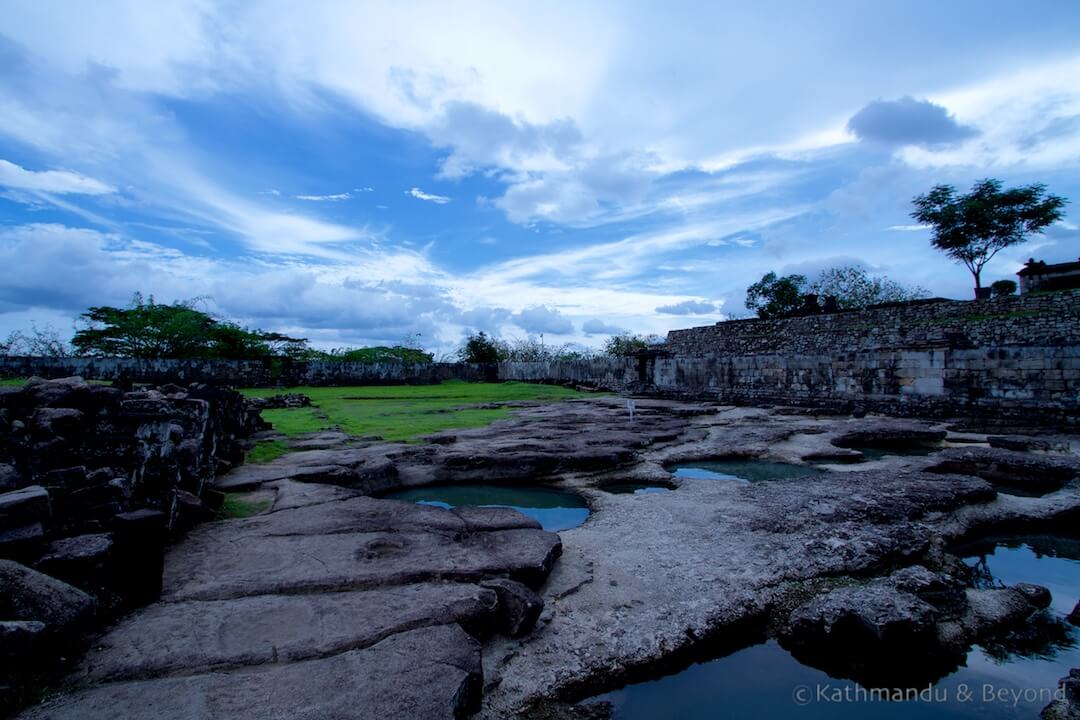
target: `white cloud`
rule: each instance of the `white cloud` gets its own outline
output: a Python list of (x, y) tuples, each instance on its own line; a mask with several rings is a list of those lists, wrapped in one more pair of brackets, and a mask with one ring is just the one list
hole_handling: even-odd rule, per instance
[(427, 193), (417, 187), (414, 187), (405, 193), (415, 198), (437, 204), (444, 204), (449, 203), (451, 199), (449, 197)]
[(902, 232), (914, 232), (923, 231), (931, 229), (931, 226), (919, 224), (910, 224), (906, 225), (893, 225), (888, 227), (886, 230)]
[(347, 192), (342, 193), (322, 195), (294, 195), (295, 199), (307, 201), (320, 202), (333, 202), (347, 200), (352, 197), (351, 193)]
[(0, 158), (0, 186), (27, 191), (66, 194), (103, 195), (116, 192), (116, 188), (100, 181), (74, 172), (62, 170), (32, 171)]

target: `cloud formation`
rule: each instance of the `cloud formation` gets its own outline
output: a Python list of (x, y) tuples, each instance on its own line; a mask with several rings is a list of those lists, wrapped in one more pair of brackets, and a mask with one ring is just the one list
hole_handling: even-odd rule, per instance
[(415, 198), (441, 205), (449, 203), (451, 200), (449, 197), (425, 192), (418, 187), (414, 187), (405, 193)]
[(585, 321), (582, 325), (582, 331), (587, 335), (615, 335), (625, 333), (625, 329), (612, 324), (606, 323), (601, 320), (593, 318)]
[(64, 194), (103, 195), (116, 192), (116, 188), (103, 182), (74, 172), (63, 170), (54, 170), (38, 171), (28, 170), (7, 160), (0, 159), (0, 186), (20, 190)]
[(875, 100), (865, 106), (849, 119), (847, 128), (861, 140), (891, 146), (918, 145), (930, 147), (954, 144), (978, 136), (979, 132), (976, 128), (960, 124), (946, 109), (927, 100), (917, 100), (909, 95), (896, 100)]
[(347, 200), (352, 197), (351, 193), (347, 192), (342, 193), (322, 195), (294, 195), (295, 199), (307, 201), (320, 202), (331, 202)]
[(572, 322), (556, 309), (550, 308), (542, 305), (524, 309), (513, 316), (514, 323), (529, 333), (547, 333), (559, 335), (568, 335), (574, 333), (574, 326)]
[(673, 315), (703, 315), (715, 313), (717, 309), (713, 303), (701, 301), (687, 300), (679, 303), (657, 307), (655, 312)]

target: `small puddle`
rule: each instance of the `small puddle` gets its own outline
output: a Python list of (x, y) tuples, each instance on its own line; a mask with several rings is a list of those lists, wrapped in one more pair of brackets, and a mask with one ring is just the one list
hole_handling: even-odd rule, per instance
[(446, 508), (468, 505), (491, 507), (509, 507), (537, 520), (545, 530), (554, 531), (565, 530), (580, 526), (587, 518), (590, 511), (584, 499), (577, 494), (542, 486), (517, 486), (477, 484), (459, 485), (429, 486), (398, 491), (384, 495), (388, 498), (411, 501), (422, 504)]
[(661, 717), (700, 720), (722, 717), (734, 720), (883, 718), (896, 720), (968, 718), (982, 720), (1010, 720), (1036, 717), (1053, 698), (1059, 679), (1080, 665), (1080, 629), (1060, 622), (1080, 598), (1080, 541), (1046, 536), (1034, 536), (987, 542), (956, 551), (980, 571), (980, 584), (987, 586), (1030, 582), (1049, 587), (1054, 598), (1045, 620), (1062, 631), (1063, 637), (1029, 647), (975, 646), (967, 655), (965, 665), (929, 686), (908, 691), (919, 695), (887, 700), (851, 680), (833, 678), (821, 670), (802, 664), (773, 640), (739, 650), (727, 656), (693, 665), (676, 674), (636, 683), (591, 699), (612, 702), (616, 720), (642, 720)]
[(671, 492), (672, 489), (664, 486), (644, 483), (617, 483), (601, 486), (599, 489), (609, 493), (618, 494), (650, 494)]
[(826, 472), (812, 466), (756, 460), (706, 460), (671, 464), (665, 468), (678, 478), (732, 481), (746, 483), (809, 476)]

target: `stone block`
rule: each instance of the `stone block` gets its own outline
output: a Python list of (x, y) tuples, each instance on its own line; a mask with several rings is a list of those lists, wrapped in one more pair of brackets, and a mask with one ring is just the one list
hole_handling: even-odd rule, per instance
[(0, 494), (0, 529), (21, 525), (34, 521), (48, 521), (51, 514), (51, 508), (49, 495), (45, 488), (38, 485), (34, 485), (17, 490)]

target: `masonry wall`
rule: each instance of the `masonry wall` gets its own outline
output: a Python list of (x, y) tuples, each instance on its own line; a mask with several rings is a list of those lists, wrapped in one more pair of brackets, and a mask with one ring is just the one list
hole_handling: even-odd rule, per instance
[(673, 331), (667, 337), (666, 350), (674, 355), (693, 356), (723, 354), (734, 355), (783, 354), (826, 354), (865, 350), (888, 350), (938, 348), (991, 348), (1019, 346), (1052, 347), (1080, 343), (1080, 290), (1006, 297), (977, 301), (929, 301), (881, 306), (865, 310), (773, 320), (745, 320), (721, 322), (714, 325)]
[(185, 383), (200, 382), (238, 387), (357, 385), (430, 384), (452, 379), (479, 381), (496, 379), (496, 367), (475, 364), (453, 363), (406, 364), (400, 363), (368, 363), (328, 361), (250, 360), (183, 360), (73, 357), (65, 358), (21, 357), (0, 357), (0, 378), (42, 377), (58, 378), (78, 375), (88, 379), (150, 383)]

